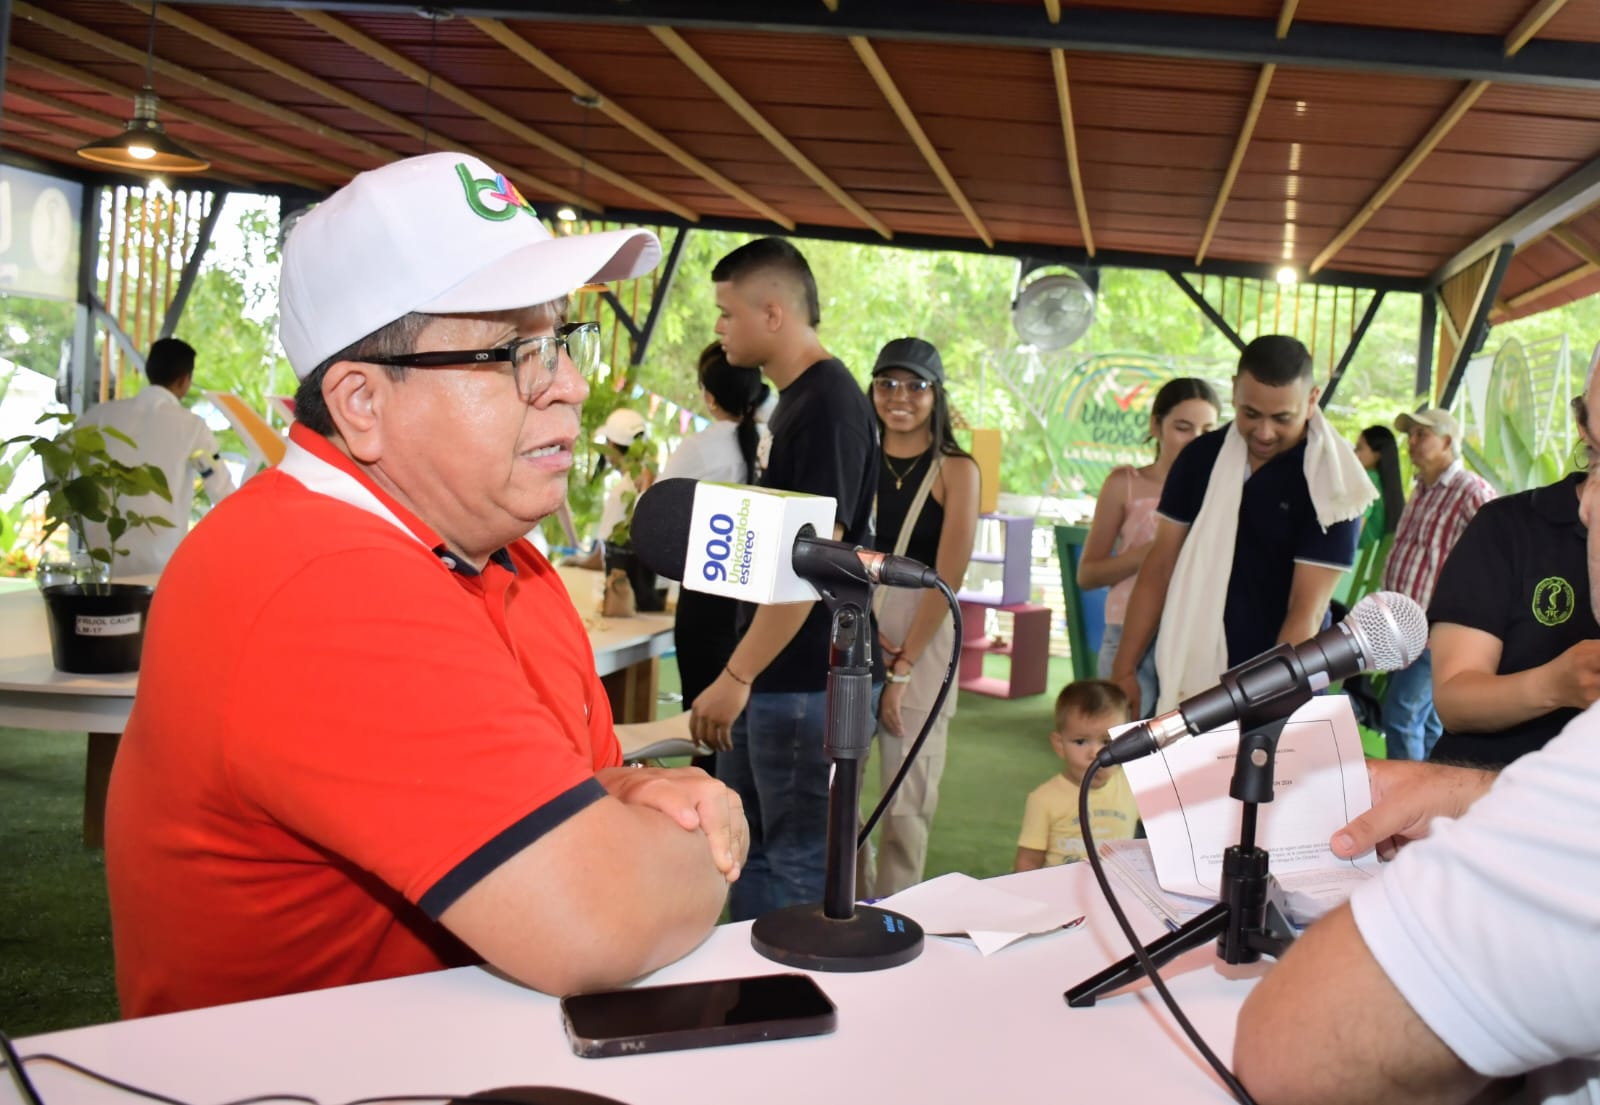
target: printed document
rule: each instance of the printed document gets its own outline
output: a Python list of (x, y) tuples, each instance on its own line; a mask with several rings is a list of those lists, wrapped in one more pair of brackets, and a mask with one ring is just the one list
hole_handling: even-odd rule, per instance
[[(1291, 919), (1302, 925), (1344, 901), (1359, 883), (1375, 874), (1379, 861), (1373, 852), (1356, 860), (1341, 860), (1327, 845), (1334, 832), (1371, 807), (1371, 794), (1359, 732), (1347, 698), (1341, 694), (1316, 696), (1287, 720), (1279, 740), (1275, 760), (1273, 801), (1258, 806), (1256, 844), (1269, 852), (1271, 872), (1283, 890)], [(1229, 796), (1239, 735), (1237, 725), (1227, 725), (1204, 735), (1180, 739), (1159, 753), (1123, 765), (1140, 810), (1160, 887), (1173, 894), (1215, 899), (1219, 893), (1224, 849), (1238, 843), (1243, 805)]]

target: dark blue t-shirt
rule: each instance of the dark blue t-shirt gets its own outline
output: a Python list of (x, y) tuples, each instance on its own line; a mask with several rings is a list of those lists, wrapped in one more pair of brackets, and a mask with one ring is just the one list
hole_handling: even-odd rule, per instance
[[(1240, 501), (1238, 527), (1223, 619), (1230, 668), (1274, 646), (1288, 612), (1295, 565), (1301, 562), (1345, 570), (1352, 566), (1360, 519), (1337, 523), (1324, 532), (1317, 520), (1304, 475), (1305, 441), (1265, 463), (1245, 481)], [(1176, 459), (1164, 485), (1158, 512), (1163, 517), (1188, 527), (1199, 514), (1211, 474), (1227, 434), (1238, 432), (1231, 423), (1193, 440)]]

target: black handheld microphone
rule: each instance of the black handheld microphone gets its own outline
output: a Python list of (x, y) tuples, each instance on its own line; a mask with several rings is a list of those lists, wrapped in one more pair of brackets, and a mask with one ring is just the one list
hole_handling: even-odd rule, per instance
[(1366, 672), (1384, 672), (1406, 668), (1418, 658), (1427, 644), (1427, 622), (1421, 607), (1409, 597), (1396, 592), (1376, 592), (1360, 600), (1344, 620), (1299, 645), (1282, 644), (1225, 672), (1218, 685), (1182, 701), (1177, 708), (1140, 724), (1113, 739), (1096, 758), (1102, 768), (1156, 753), (1183, 736), (1197, 735), (1234, 721), (1244, 727), (1284, 717), (1332, 682)]
[[(657, 481), (638, 498), (633, 517), (634, 548), (642, 561), (659, 577), (682, 581), (683, 587), (760, 603), (771, 591), (788, 589), (780, 576), (798, 577), (812, 585), (847, 580), (901, 587), (937, 587), (937, 571), (914, 560), (818, 537), (811, 523), (797, 525), (801, 504), (818, 502), (816, 498), (746, 486), (734, 487), (684, 478), (671, 478)], [(686, 571), (691, 551), (718, 537), (718, 532), (702, 533), (697, 541), (692, 531), (697, 499), (707, 497), (731, 515), (737, 512), (731, 501), (758, 500), (778, 519), (773, 524), (747, 529), (751, 561), (767, 567), (742, 580), (722, 572), (710, 587), (697, 571)], [(796, 533), (790, 549), (779, 547), (784, 532)]]

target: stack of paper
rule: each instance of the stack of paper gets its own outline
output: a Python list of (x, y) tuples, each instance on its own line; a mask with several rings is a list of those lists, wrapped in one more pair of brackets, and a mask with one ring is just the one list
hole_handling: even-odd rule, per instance
[(1108, 872), (1122, 887), (1164, 921), (1171, 930), (1204, 912), (1216, 903), (1215, 899), (1170, 893), (1162, 889), (1157, 879), (1148, 840), (1125, 839), (1107, 842), (1098, 847)]

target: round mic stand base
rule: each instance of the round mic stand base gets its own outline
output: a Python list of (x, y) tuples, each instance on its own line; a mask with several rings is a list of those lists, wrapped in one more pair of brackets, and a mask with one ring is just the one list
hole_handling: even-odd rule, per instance
[(893, 968), (915, 959), (923, 951), (924, 932), (915, 921), (893, 912), (869, 906), (856, 905), (851, 916), (841, 919), (828, 918), (821, 903), (790, 906), (765, 914), (754, 922), (751, 936), (753, 948), (765, 957), (794, 968), (831, 972), (864, 972)]

